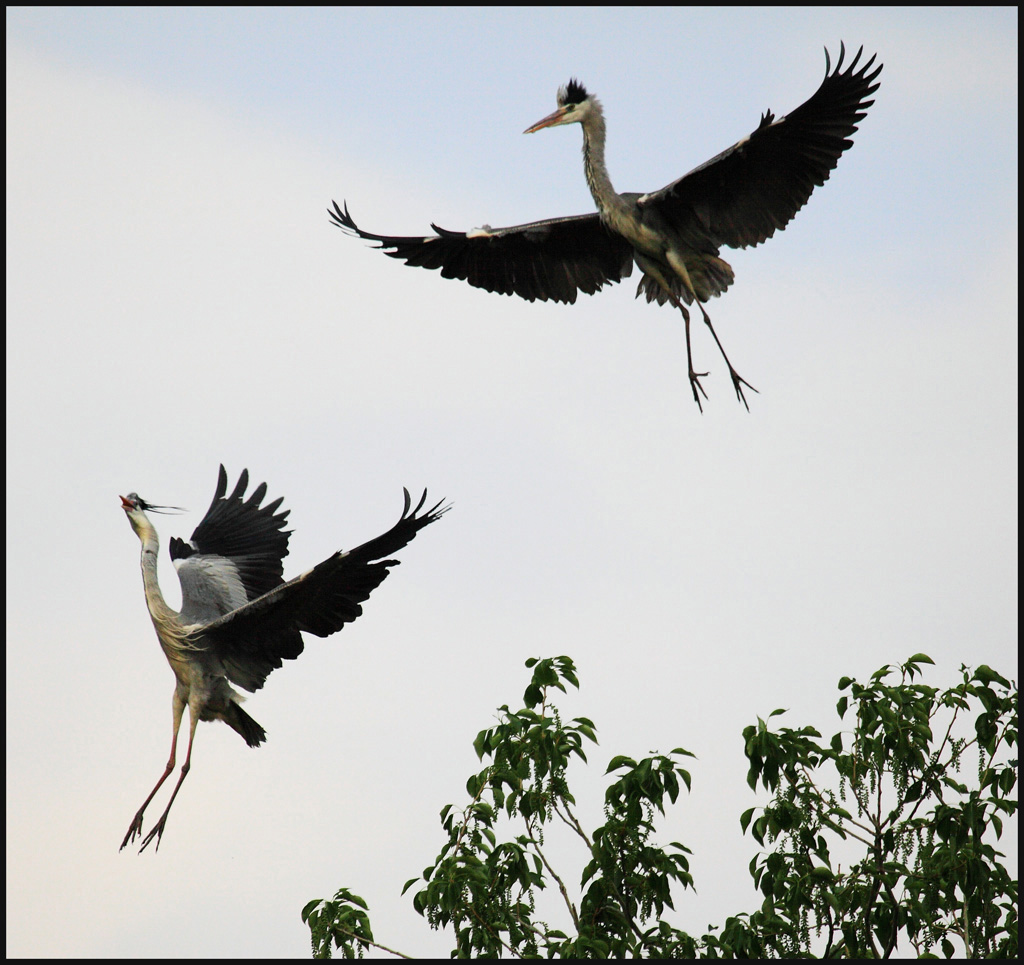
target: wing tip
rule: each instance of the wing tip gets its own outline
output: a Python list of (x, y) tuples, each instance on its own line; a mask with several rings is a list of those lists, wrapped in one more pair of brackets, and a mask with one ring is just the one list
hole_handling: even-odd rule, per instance
[(349, 233), (361, 234), (350, 214), (347, 205), (347, 201), (343, 200), (344, 208), (340, 207), (336, 201), (332, 199), (333, 210), (329, 207), (327, 211), (332, 220), (332, 224)]
[[(825, 47), (826, 65), (825, 79), (839, 77), (856, 78), (861, 80), (868, 85), (877, 78), (884, 67), (884, 63), (879, 63), (875, 69), (869, 73), (878, 56), (877, 52), (871, 55), (869, 59), (857, 70), (858, 65), (864, 52), (864, 44), (860, 46), (845, 72), (842, 69), (846, 55), (845, 44), (841, 39), (839, 56), (833, 71), (831, 64), (831, 58), (827, 46)], [(864, 96), (871, 94), (878, 89), (879, 84), (875, 84), (866, 90)]]
[(411, 496), (408, 489), (403, 487), (405, 502), (401, 520), (414, 520), (425, 525), (437, 519), (452, 508), (452, 503), (445, 504), (444, 496), (431, 507), (422, 513), (420, 511), (426, 503), (429, 489), (424, 489), (416, 506), (410, 513), (411, 501)]

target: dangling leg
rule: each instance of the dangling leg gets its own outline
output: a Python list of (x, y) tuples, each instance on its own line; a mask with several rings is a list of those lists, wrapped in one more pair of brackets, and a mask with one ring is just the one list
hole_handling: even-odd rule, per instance
[(671, 299), (683, 314), (685, 326), (685, 333), (688, 361), (688, 374), (694, 398), (698, 405), (700, 411), (702, 412), (702, 405), (697, 390), (707, 399), (706, 393), (699, 381), (699, 377), (705, 377), (708, 373), (696, 373), (692, 365), (692, 357), (690, 335), (690, 319), (688, 309), (677, 300), (675, 296), (670, 294)]
[[(708, 373), (698, 373), (693, 369), (690, 333), (690, 318), (688, 310), (674, 293), (659, 263), (634, 251), (634, 259), (645, 274), (656, 281), (671, 304), (681, 311), (684, 319), (687, 353), (688, 375), (694, 398), (701, 412), (702, 406), (698, 392), (708, 398), (706, 393), (699, 381), (700, 378), (705, 377)], [(637, 291), (637, 298), (646, 288), (645, 283), (646, 279), (642, 279)], [(650, 302), (654, 296), (648, 292), (647, 298)]]
[(728, 367), (733, 384), (738, 397), (749, 411), (749, 407), (741, 386), (746, 386), (755, 392), (759, 391), (739, 375), (730, 362), (706, 312), (700, 300), (695, 298), (697, 304), (701, 311), (704, 321), (711, 332)]
[[(733, 385), (739, 399), (750, 411), (741, 386), (745, 385), (753, 391), (758, 391), (738, 374), (730, 362), (706, 312), (696, 292), (683, 258), (670, 248), (666, 252), (666, 259), (684, 286), (687, 292), (691, 295), (701, 311), (703, 318), (728, 366)], [(669, 290), (669, 286), (662, 286)]]
[(155, 850), (158, 850), (160, 841), (168, 815), (177, 794), (190, 768), (190, 760), (194, 737), (199, 717), (197, 710), (194, 706), (190, 706), (190, 727), (189, 742), (185, 761), (182, 767), (179, 779), (173, 791), (168, 805), (157, 823), (144, 839), (139, 853), (141, 854), (155, 837), (157, 842)]
[(172, 744), (169, 761), (163, 774), (136, 814), (122, 843), (119, 850), (123, 850), (126, 845), (134, 841), (135, 837), (141, 833), (144, 813), (148, 805), (174, 768), (176, 759), (176, 742), (185, 705), (176, 689), (173, 698), (172, 710), (173, 714), (173, 725)]

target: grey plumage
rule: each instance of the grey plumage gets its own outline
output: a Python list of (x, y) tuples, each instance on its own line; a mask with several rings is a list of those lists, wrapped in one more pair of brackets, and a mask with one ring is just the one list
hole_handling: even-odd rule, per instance
[(634, 260), (643, 273), (636, 294), (678, 308), (684, 316), (690, 386), (698, 407), (705, 392), (692, 363), (688, 306), (695, 301), (727, 364), (738, 399), (748, 405), (742, 387), (753, 388), (733, 369), (702, 303), (723, 293), (734, 282), (733, 268), (720, 257), (721, 246), (742, 247), (760, 244), (786, 225), (833, 170), (872, 101), (881, 64), (873, 69), (873, 56), (858, 69), (863, 47), (844, 71), (845, 45), (833, 70), (827, 50), (825, 78), (813, 96), (789, 114), (777, 118), (768, 110), (752, 134), (660, 190), (646, 194), (614, 192), (604, 159), (606, 126), (600, 102), (575, 79), (558, 91), (558, 109), (525, 131), (578, 122), (583, 128), (584, 173), (598, 212), (507, 227), (458, 232), (432, 225), (434, 236), (384, 236), (360, 229), (345, 206), (328, 209), (333, 222), (345, 232), (376, 243), (388, 254), (415, 266), (441, 270), (442, 277), (460, 279), (485, 290), (535, 300), (574, 303), (579, 290), (589, 295), (630, 275)]
[(155, 839), (158, 846), (172, 803), (189, 769), (196, 724), (200, 720), (223, 720), (253, 748), (265, 741), (265, 730), (239, 706), (243, 698), (231, 684), (255, 693), (283, 660), (296, 658), (303, 650), (302, 631), (326, 637), (362, 615), (362, 604), (399, 561), (386, 558), (409, 543), (422, 528), (437, 520), (449, 508), (438, 503), (425, 511), (426, 490), (414, 509), (407, 489), (401, 519), (384, 534), (350, 551), (339, 551), (309, 571), (285, 583), (282, 574), (290, 532), (283, 529), (290, 511), (279, 511), (281, 497), (261, 508), (267, 485), (261, 482), (246, 501), (248, 472), (244, 469), (231, 495), (227, 496), (227, 473), (221, 465), (213, 502), (188, 542), (173, 537), (169, 550), (182, 586), (182, 612), (176, 613), (164, 602), (157, 579), (158, 536), (145, 511), (163, 511), (133, 493), (122, 498), (122, 507), (142, 544), (141, 561), (146, 600), (159, 642), (175, 675), (172, 749), (166, 770), (133, 819), (121, 848), (141, 834), (144, 810), (174, 768), (178, 730), (186, 705), (190, 711), (189, 745), (182, 773), (162, 817), (142, 842), (142, 851)]

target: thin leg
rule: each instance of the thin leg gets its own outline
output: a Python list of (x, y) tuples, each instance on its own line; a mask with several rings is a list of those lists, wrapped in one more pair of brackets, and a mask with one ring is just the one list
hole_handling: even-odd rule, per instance
[(709, 373), (696, 373), (692, 365), (692, 357), (690, 335), (690, 318), (688, 310), (673, 295), (672, 298), (684, 316), (686, 342), (688, 361), (688, 374), (694, 398), (701, 412), (702, 406), (698, 391), (707, 399), (706, 393), (699, 381), (700, 377), (704, 377)]
[[(684, 318), (687, 352), (688, 374), (692, 392), (699, 409), (703, 411), (700, 396), (708, 397), (699, 380), (709, 373), (695, 373), (692, 360), (689, 311), (676, 295), (666, 276), (663, 265), (654, 259), (643, 255), (639, 251), (634, 251), (634, 259), (645, 274), (656, 281), (672, 306), (680, 310)], [(692, 294), (693, 290), (685, 264), (682, 260), (674, 257), (670, 250), (667, 254), (669, 264), (681, 279), (687, 290)], [(637, 298), (644, 288), (644, 278), (637, 290)], [(653, 297), (649, 293), (648, 302)]]
[[(749, 406), (742, 389), (744, 385), (756, 392), (758, 391), (739, 375), (730, 362), (695, 289), (684, 259), (677, 251), (670, 248), (665, 253), (667, 262), (700, 309), (704, 320), (728, 366), (733, 385), (739, 399), (749, 411)], [(689, 344), (688, 313), (674, 296), (673, 301), (683, 310), (687, 323), (687, 342), (689, 355)], [(662, 287), (673, 297), (672, 287), (661, 281)], [(694, 375), (691, 364), (690, 371), (691, 386), (694, 382)]]
[(688, 309), (677, 297), (668, 285), (662, 282), (662, 287), (672, 305), (680, 310), (684, 318), (689, 380), (694, 398), (700, 411), (703, 412), (701, 401), (698, 392), (704, 395), (705, 401), (708, 397), (699, 380), (701, 378), (707, 376), (708, 372), (702, 373), (695, 372), (692, 363), (692, 355), (690, 333), (690, 315)]
[(176, 742), (185, 705), (179, 696), (176, 689), (172, 704), (173, 722), (172, 745), (170, 752), (170, 757), (163, 774), (136, 814), (121, 845), (119, 850), (123, 850), (125, 846), (134, 841), (135, 837), (142, 833), (143, 817), (146, 808), (174, 768), (176, 759)]
[[(661, 264), (634, 251), (633, 256), (640, 267), (662, 288), (672, 305), (683, 313), (683, 321), (686, 326), (686, 367), (690, 380), (690, 389), (698, 409), (703, 413), (703, 408), (700, 404), (700, 396), (707, 398), (708, 394), (700, 383), (700, 379), (706, 376), (708, 372), (693, 372), (693, 352), (690, 346), (690, 313), (676, 295), (666, 276)], [(690, 277), (682, 260), (674, 257), (671, 251), (667, 253), (669, 264), (673, 267), (689, 293), (693, 295), (693, 287), (690, 283)], [(637, 296), (642, 291), (638, 287)]]
[(152, 841), (156, 839), (156, 850), (158, 850), (160, 841), (170, 809), (182, 784), (190, 769), (190, 760), (194, 737), (198, 720), (198, 714), (190, 707), (190, 727), (189, 742), (185, 761), (182, 767), (179, 779), (173, 791), (169, 802), (165, 810), (155, 826), (151, 830), (144, 839), (139, 851), (140, 855)]
[(701, 311), (704, 321), (709, 329), (728, 367), (733, 384), (738, 397), (749, 411), (749, 406), (743, 392), (742, 386), (746, 386), (756, 393), (757, 389), (739, 375), (730, 362), (720, 341), (713, 327), (710, 319), (699, 299), (694, 299)]

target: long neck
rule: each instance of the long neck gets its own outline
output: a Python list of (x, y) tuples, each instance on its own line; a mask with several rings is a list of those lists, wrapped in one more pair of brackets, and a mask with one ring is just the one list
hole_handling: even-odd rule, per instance
[(157, 576), (157, 559), (159, 548), (159, 541), (154, 528), (144, 516), (136, 530), (142, 544), (141, 555), (141, 567), (147, 604), (158, 633), (163, 638), (162, 631), (176, 621), (177, 614), (166, 604), (160, 589)]
[(582, 123), (583, 131), (583, 152), (585, 177), (594, 200), (602, 216), (613, 224), (617, 216), (627, 207), (612, 186), (605, 164), (605, 146), (606, 128), (602, 110), (597, 102), (593, 101)]

